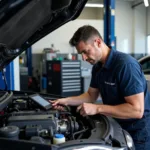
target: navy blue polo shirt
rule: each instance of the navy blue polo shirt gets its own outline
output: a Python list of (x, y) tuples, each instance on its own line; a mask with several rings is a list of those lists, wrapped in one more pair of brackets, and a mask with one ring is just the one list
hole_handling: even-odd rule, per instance
[[(115, 50), (111, 50), (106, 62), (103, 67), (100, 62), (99, 62), (93, 66), (92, 73), (92, 77), (90, 85), (90, 87), (94, 88), (98, 88), (100, 93), (102, 97), (103, 103), (109, 105), (116, 105), (126, 103), (125, 98), (123, 97), (129, 96), (143, 92), (144, 92), (145, 102), (144, 100), (145, 106), (144, 116), (149, 115), (150, 113), (150, 95), (148, 91), (147, 83), (140, 65), (137, 61), (136, 59), (129, 55)], [(119, 119), (117, 120), (122, 122), (132, 120), (134, 119)]]

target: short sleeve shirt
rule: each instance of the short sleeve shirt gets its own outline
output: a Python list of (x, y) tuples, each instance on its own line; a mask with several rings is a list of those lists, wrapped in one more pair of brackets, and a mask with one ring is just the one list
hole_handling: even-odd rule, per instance
[(115, 50), (111, 50), (106, 62), (103, 67), (100, 62), (99, 62), (93, 66), (92, 73), (92, 77), (91, 81), (90, 86), (91, 87), (99, 89), (99, 91), (102, 97), (103, 103), (109, 105), (116, 105), (125, 103), (125, 98), (123, 97), (129, 96), (143, 92), (144, 92), (145, 102), (145, 110), (144, 115), (146, 112), (150, 112), (150, 95), (148, 91), (147, 83), (145, 78), (141, 67), (137, 60), (133, 58), (133, 57), (129, 55)]

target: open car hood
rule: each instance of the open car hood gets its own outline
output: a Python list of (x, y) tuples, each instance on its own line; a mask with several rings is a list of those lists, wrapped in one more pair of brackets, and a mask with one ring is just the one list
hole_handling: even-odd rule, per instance
[(16, 57), (33, 44), (48, 34), (64, 24), (70, 21), (75, 19), (79, 16), (87, 1), (88, 0), (33, 0), (1, 0), (0, 3), (0, 54), (1, 52), (0, 59), (0, 70), (4, 67)]

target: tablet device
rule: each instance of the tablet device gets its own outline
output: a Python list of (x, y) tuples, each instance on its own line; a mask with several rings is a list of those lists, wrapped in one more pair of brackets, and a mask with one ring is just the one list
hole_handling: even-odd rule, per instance
[(35, 94), (28, 96), (35, 102), (39, 105), (46, 110), (50, 109), (52, 106), (50, 102), (49, 102), (38, 94)]

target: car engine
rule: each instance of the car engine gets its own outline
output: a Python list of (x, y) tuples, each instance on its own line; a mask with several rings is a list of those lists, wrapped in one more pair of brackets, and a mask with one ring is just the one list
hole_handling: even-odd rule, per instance
[[(9, 141), (16, 141), (14, 142), (22, 141), (47, 145), (53, 145), (53, 138), (55, 134), (63, 134), (66, 142), (62, 146), (68, 146), (76, 145), (78, 147), (77, 143), (85, 145), (90, 142), (90, 143), (95, 144), (113, 147), (118, 148), (126, 148), (121, 150), (134, 149), (134, 146), (127, 143), (132, 143), (132, 139), (128, 133), (122, 129), (118, 123), (114, 119), (102, 115), (88, 116), (84, 117), (80, 116), (80, 114), (76, 112), (76, 108), (72, 107), (65, 107), (64, 111), (55, 110), (52, 108), (48, 110), (44, 110), (36, 103), (31, 100), (29, 96), (34, 93), (22, 92), (6, 92), (2, 91), (4, 92), (0, 92), (0, 142), (5, 144)], [(60, 97), (57, 96), (40, 94), (47, 100), (54, 100)], [(3, 147), (0, 143), (0, 148)]]

